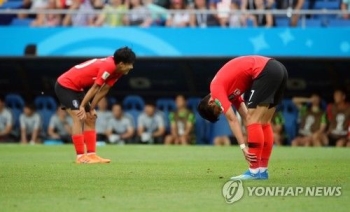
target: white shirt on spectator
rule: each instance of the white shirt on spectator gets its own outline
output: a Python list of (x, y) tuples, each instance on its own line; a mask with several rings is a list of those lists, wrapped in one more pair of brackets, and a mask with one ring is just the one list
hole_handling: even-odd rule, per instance
[(67, 116), (63, 122), (62, 122), (56, 114), (54, 114), (51, 118), (49, 124), (49, 128), (51, 128), (55, 129), (56, 133), (61, 136), (65, 136), (69, 135), (69, 132), (66, 130), (65, 125), (66, 124), (72, 126), (73, 122), (71, 117)]
[(39, 114), (37, 113), (35, 113), (31, 116), (26, 116), (26, 115), (22, 113), (20, 116), (20, 125), (21, 129), (26, 129), (26, 134), (30, 134), (34, 132), (34, 130), (39, 129), (41, 124), (41, 119)]
[(96, 112), (97, 116), (96, 123), (96, 130), (97, 134), (104, 134), (108, 128), (108, 123), (113, 117), (113, 115), (111, 111), (101, 111), (97, 110)]
[(139, 127), (143, 127), (145, 130), (145, 132), (149, 132), (150, 133), (155, 132), (158, 128), (166, 126), (163, 118), (160, 114), (156, 113), (151, 117), (144, 113), (139, 114), (141, 115), (138, 118), (138, 125)]
[(13, 124), (13, 120), (12, 115), (10, 111), (8, 109), (4, 108), (0, 113), (0, 132), (5, 130), (6, 128), (7, 127), (12, 125)]
[(133, 124), (130, 118), (127, 117), (123, 115), (120, 119), (113, 118), (109, 120), (108, 125), (108, 131), (110, 131), (111, 129), (112, 132), (117, 134), (120, 135), (126, 132), (127, 132), (128, 129), (133, 128)]

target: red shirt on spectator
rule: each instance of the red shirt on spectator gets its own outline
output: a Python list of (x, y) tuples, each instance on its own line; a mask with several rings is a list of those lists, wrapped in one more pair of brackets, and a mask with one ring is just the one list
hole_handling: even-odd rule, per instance
[(212, 98), (220, 101), (224, 113), (226, 113), (232, 103), (237, 109), (243, 100), (241, 96), (246, 90), (250, 88), (254, 80), (261, 72), (271, 58), (260, 56), (242, 56), (231, 60), (224, 65), (217, 73), (213, 79), (211, 83), (210, 88)]
[(115, 72), (117, 67), (114, 62), (113, 57), (106, 57), (108, 58), (96, 59), (92, 59), (90, 60), (75, 66), (66, 72), (61, 75), (58, 79), (58, 83), (64, 87), (71, 89), (75, 91), (82, 91), (86, 88), (91, 87), (95, 83), (100, 86), (104, 84), (108, 84), (109, 86), (113, 86), (118, 79), (123, 75)]

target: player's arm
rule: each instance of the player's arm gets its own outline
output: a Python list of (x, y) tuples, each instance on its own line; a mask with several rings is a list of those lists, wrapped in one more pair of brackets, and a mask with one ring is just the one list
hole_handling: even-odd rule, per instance
[(162, 136), (165, 132), (165, 127), (164, 126), (160, 126), (157, 131), (155, 131), (152, 135), (153, 137), (157, 137)]
[(187, 121), (185, 130), (184, 134), (186, 135), (190, 135), (191, 131), (192, 131), (195, 120), (194, 114), (191, 113), (188, 118)]
[(10, 134), (12, 130), (12, 117), (9, 117), (7, 123), (7, 125), (6, 125), (4, 130), (0, 132), (0, 136), (2, 136)]
[(95, 108), (100, 100), (107, 95), (107, 94), (110, 89), (112, 87), (107, 84), (104, 84), (93, 98), (92, 102), (91, 103), (91, 108)]
[(239, 145), (243, 152), (247, 161), (249, 162), (256, 161), (256, 156), (252, 154), (248, 153), (248, 148), (246, 147), (243, 135), (241, 128), (240, 123), (232, 108), (230, 106), (225, 115), (229, 124), (230, 127), (237, 140)]
[[(84, 97), (81, 103), (79, 111), (77, 114), (77, 115), (81, 120), (85, 119), (86, 116), (85, 111), (85, 107), (88, 103), (91, 99), (92, 100), (99, 91), (101, 88), (101, 86), (95, 83), (93, 85), (88, 91)], [(95, 107), (91, 107), (92, 109)], [(96, 102), (95, 105), (97, 104)]]
[(40, 115), (36, 116), (34, 127), (34, 129), (31, 136), (31, 141), (33, 142), (37, 141), (39, 134), (40, 129), (40, 125), (41, 121), (39, 116)]
[(327, 123), (326, 114), (323, 114), (321, 120), (320, 128), (319, 128), (318, 132), (320, 133), (324, 133), (325, 132), (327, 127)]
[(164, 135), (165, 131), (165, 126), (164, 122), (162, 118), (159, 117), (155, 119), (157, 120), (159, 126), (157, 130), (158, 131), (156, 131), (151, 135), (154, 137), (158, 137)]
[(134, 134), (134, 127), (133, 127), (130, 125), (127, 129), (127, 131), (120, 136), (122, 140), (123, 139), (127, 139), (131, 138)]

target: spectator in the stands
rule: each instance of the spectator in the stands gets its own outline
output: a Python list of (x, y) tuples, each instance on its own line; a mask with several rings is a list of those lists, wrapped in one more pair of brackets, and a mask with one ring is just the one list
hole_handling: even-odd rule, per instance
[(169, 9), (170, 8), (171, 0), (154, 0), (154, 2), (155, 4), (167, 9)]
[(5, 100), (3, 96), (0, 95), (0, 142), (3, 141), (10, 141), (11, 139), (11, 133), (13, 126), (13, 118), (12, 114), (10, 110), (6, 108), (4, 100)]
[(53, 27), (57, 26), (61, 24), (61, 18), (60, 14), (55, 14), (45, 13), (45, 10), (52, 10), (57, 9), (56, 4), (56, 0), (48, 0), (47, 4), (42, 11), (41, 9), (40, 11), (37, 15), (36, 19), (30, 24), (33, 26), (38, 27), (42, 26), (49, 27)]
[[(22, 4), (19, 9), (28, 10), (32, 8), (32, 4), (33, 5), (31, 0), (23, 0), (22, 3)], [(20, 14), (17, 14), (17, 16), (19, 19), (23, 19), (27, 18), (34, 19), (36, 18), (36, 14), (18, 13)]]
[(103, 12), (99, 15), (94, 24), (96, 26), (103, 26), (114, 27), (121, 26), (123, 25), (123, 21), (124, 13), (128, 10), (127, 5), (123, 2), (126, 2), (123, 0), (109, 0), (109, 4), (106, 4), (103, 9)]
[(37, 56), (37, 45), (35, 44), (29, 44), (25, 46), (24, 51), (24, 56)]
[[(276, 7), (277, 9), (293, 11), (297, 11), (302, 9), (305, 0), (276, 0)], [(294, 27), (298, 25), (298, 23), (300, 16), (299, 14), (293, 14), (288, 13), (287, 15), (291, 18), (290, 25)]]
[(221, 27), (228, 27), (226, 26), (233, 27), (238, 27), (242, 26), (241, 16), (235, 12), (239, 10), (238, 6), (238, 2), (237, 2), (233, 0), (210, 0), (209, 3), (210, 10), (212, 10), (212, 12), (217, 12), (214, 16), (217, 20), (219, 23)]
[(96, 120), (96, 126), (97, 140), (100, 141), (107, 141), (107, 139), (106, 132), (108, 128), (108, 124), (109, 120), (113, 117), (111, 110), (109, 110), (107, 98), (105, 97), (101, 99), (97, 105), (97, 108), (96, 113), (98, 118)]
[(106, 134), (108, 138), (108, 141), (113, 144), (120, 144), (131, 143), (133, 136), (134, 136), (135, 128), (133, 124), (132, 117), (130, 116), (126, 116), (123, 111), (121, 104), (114, 104), (112, 108), (113, 117), (108, 121)]
[(93, 7), (90, 0), (72, 0), (72, 4), (69, 8), (70, 12), (75, 10), (78, 12), (75, 14), (66, 14), (63, 20), (62, 25), (65, 26), (92, 26), (94, 23), (95, 15), (90, 12), (93, 12)]
[(327, 106), (327, 116), (329, 121), (328, 136), (329, 146), (335, 146), (341, 147), (347, 145), (348, 137), (348, 128), (350, 125), (350, 105), (346, 101), (346, 90), (342, 88), (337, 88), (334, 92), (333, 97), (335, 101)]
[(327, 121), (326, 114), (324, 110), (321, 106), (321, 96), (315, 91), (310, 98), (296, 97), (292, 99), (293, 103), (299, 108), (300, 123), (298, 135), (292, 142), (292, 146), (326, 146), (327, 142), (325, 131), (327, 126)]
[(147, 7), (146, 7), (142, 4), (141, 0), (130, 0), (130, 2), (129, 13), (124, 16), (124, 21), (123, 19), (124, 25), (134, 26), (147, 27), (151, 26), (152, 22), (152, 19), (151, 14)]
[(171, 112), (169, 115), (170, 125), (170, 134), (165, 137), (165, 144), (175, 144), (184, 145), (193, 144), (194, 142), (195, 137), (194, 132), (194, 126), (195, 118), (193, 112), (190, 111), (186, 106), (186, 100), (184, 96), (179, 94), (176, 98), (176, 110)]
[(271, 122), (273, 130), (274, 136), (274, 144), (279, 146), (284, 144), (285, 137), (284, 126), (285, 121), (283, 115), (280, 111), (276, 111), (273, 117)]
[(29, 144), (34, 144), (39, 142), (39, 134), (41, 126), (41, 119), (39, 114), (35, 111), (35, 107), (34, 104), (30, 103), (26, 103), (24, 107), (23, 112), (20, 116), (20, 120), (21, 138), (21, 143), (24, 144), (31, 143)]
[(64, 142), (65, 143), (71, 143), (72, 127), (73, 122), (70, 116), (68, 116), (66, 111), (61, 109), (61, 107), (59, 107), (54, 115), (51, 117), (48, 128), (48, 135), (49, 139), (56, 140), (60, 140)]
[(153, 102), (147, 102), (145, 106), (144, 111), (139, 116), (137, 121), (138, 125), (137, 133), (142, 144), (143, 143), (154, 143), (158, 144), (163, 143), (163, 139), (165, 132), (165, 122), (162, 115), (158, 113), (157, 113), (155, 105)]
[[(241, 17), (243, 18), (247, 18), (252, 20), (254, 25), (254, 26), (265, 27), (272, 27), (275, 25), (274, 21), (274, 17), (271, 13), (267, 12), (270, 11), (272, 7), (273, 3), (273, 0), (271, 1), (272, 0), (269, 1), (265, 4), (264, 0), (242, 0), (241, 8), (244, 10), (251, 10), (260, 11), (263, 13), (259, 14), (244, 16)], [(243, 21), (246, 23), (247, 19)]]
[(144, 4), (146, 8), (150, 11), (152, 20), (152, 26), (164, 26), (167, 19), (169, 15), (167, 9), (154, 3), (154, 1), (152, 0), (144, 0)]
[[(350, 12), (350, 0), (340, 0), (342, 1), (341, 5), (341, 9), (342, 11), (346, 11)], [(348, 13), (349, 14), (345, 14), (341, 17), (343, 17), (343, 19), (350, 19), (350, 14)]]
[[(180, 11), (186, 9), (186, 5), (185, 0), (171, 0), (171, 4), (170, 9), (175, 10), (176, 12), (172, 14), (169, 15), (167, 20), (166, 21), (166, 26), (171, 27), (185, 27), (189, 26), (190, 22), (190, 15), (189, 13), (185, 11)], [(178, 12), (176, 11), (177, 9), (178, 11)]]
[[(192, 9), (196, 10), (196, 13), (192, 13), (190, 16), (190, 26), (195, 27), (200, 27), (204, 28), (210, 26), (219, 26), (219, 23), (213, 14), (208, 14), (207, 11), (209, 8), (208, 4), (207, 4), (206, 0), (194, 0), (194, 8)], [(200, 11), (203, 11), (203, 13), (200, 13)]]

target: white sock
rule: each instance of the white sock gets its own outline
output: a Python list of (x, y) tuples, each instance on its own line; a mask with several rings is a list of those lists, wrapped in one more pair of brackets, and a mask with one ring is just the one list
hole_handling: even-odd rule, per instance
[(249, 171), (253, 174), (257, 174), (259, 172), (259, 168), (253, 168), (255, 169), (249, 168)]
[(268, 171), (266, 170), (269, 168), (266, 167), (259, 167), (260, 174), (262, 172)]

